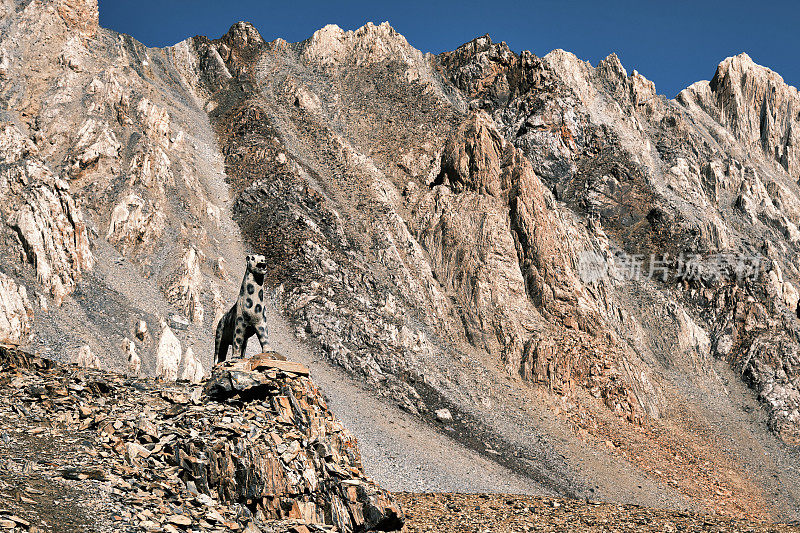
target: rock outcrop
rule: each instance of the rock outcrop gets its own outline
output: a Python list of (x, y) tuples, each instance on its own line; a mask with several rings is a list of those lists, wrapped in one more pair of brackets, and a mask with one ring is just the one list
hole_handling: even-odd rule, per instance
[[(270, 409), (275, 412), (277, 423), (294, 425), (299, 429), (302, 440), (287, 440), (279, 434), (262, 439), (263, 446), (250, 444), (253, 438), (247, 437), (247, 443), (227, 440), (221, 448), (211, 440), (203, 439), (204, 446), (178, 450), (178, 456), (187, 455), (186, 462), (193, 465), (191, 479), (200, 491), (210, 491), (223, 501), (252, 501), (258, 513), (267, 518), (301, 518), (310, 523), (331, 523), (342, 531), (399, 530), (402, 526), (400, 511), (393, 498), (363, 476), (361, 462), (355, 439), (328, 413), (326, 403), (307, 375), (308, 370), (297, 364), (289, 364), (281, 357), (276, 359), (269, 353), (252, 359), (229, 363), (215, 368), (205, 390), (209, 397), (218, 401), (232, 399), (248, 402), (254, 414)], [(247, 474), (230, 480), (216, 479), (215, 472), (230, 470)], [(208, 459), (203, 462), (191, 461), (191, 457), (199, 453)], [(233, 451), (242, 449), (246, 453), (233, 455)], [(258, 432), (266, 437), (266, 429)]]
[(176, 381), (182, 356), (182, 351), (180, 342), (171, 329), (166, 323), (162, 323), (162, 328), (156, 352), (156, 367), (155, 372), (156, 376), (166, 381)]
[(66, 295), (74, 291), (76, 284), (80, 279), (82, 272), (91, 269), (93, 261), (82, 217), (73, 200), (67, 192), (66, 183), (56, 182), (54, 188), (43, 186), (35, 188), (25, 196), (25, 202), (9, 219), (9, 223), (18, 233), (28, 259), (35, 266), (37, 278), (50, 293), (56, 305), (60, 305)]
[(6, 166), (3, 171), (3, 180), (0, 186), (7, 200), (2, 208), (8, 227), (16, 232), (19, 244), (17, 251), (25, 261), (34, 265), (37, 279), (59, 306), (65, 296), (73, 292), (83, 273), (92, 269), (94, 259), (89, 247), (86, 227), (81, 213), (69, 191), (69, 184), (53, 174), (48, 166), (37, 156), (38, 148), (13, 125), (5, 125), (2, 130), (0, 143), (4, 147), (3, 160)]
[(25, 340), (30, 331), (33, 318), (33, 310), (27, 295), (26, 287), (17, 285), (12, 278), (0, 273), (0, 343), (17, 345)]
[(166, 290), (167, 296), (191, 321), (203, 324), (204, 310), (201, 299), (201, 294), (203, 290), (203, 278), (200, 268), (202, 258), (195, 248), (189, 248), (182, 256), (180, 266), (174, 275), (174, 281), (171, 282)]
[(188, 381), (191, 383), (197, 383), (201, 382), (205, 374), (202, 364), (190, 346), (188, 347), (184, 353), (182, 359), (183, 370), (181, 374), (181, 379)]
[[(74, 510), (69, 527), (110, 531), (149, 529), (213, 531), (218, 529), (273, 532), (304, 531), (399, 531), (403, 525), (402, 512), (393, 497), (364, 475), (356, 439), (331, 414), (323, 397), (302, 365), (268, 357), (231, 363), (216, 368), (209, 380), (199, 386), (134, 379), (90, 369), (68, 369), (16, 350), (0, 347), (0, 384), (3, 388), (0, 415), (4, 428), (3, 457), (14, 458), (25, 447), (25, 439), (12, 429), (25, 428), (39, 437), (41, 454), (53, 455), (45, 470), (29, 469), (23, 475), (50, 494), (57, 494), (67, 479), (74, 498), (94, 510), (89, 517)], [(18, 503), (7, 502), (28, 523), (37, 527), (48, 518), (43, 507), (25, 497)], [(79, 437), (81, 445), (54, 454), (58, 442)], [(0, 482), (5, 483), (5, 469)]]
[(80, 368), (93, 369), (101, 369), (101, 364), (96, 354), (92, 352), (92, 351), (89, 345), (84, 345), (79, 347), (71, 361)]

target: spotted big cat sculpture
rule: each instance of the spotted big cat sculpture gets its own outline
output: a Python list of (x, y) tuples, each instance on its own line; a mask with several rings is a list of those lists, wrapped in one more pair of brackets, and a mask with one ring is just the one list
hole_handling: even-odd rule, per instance
[(215, 339), (215, 364), (225, 360), (229, 350), (232, 346), (232, 357), (240, 358), (244, 357), (248, 340), (253, 334), (257, 335), (262, 351), (269, 350), (264, 300), (264, 279), (266, 272), (266, 258), (261, 255), (248, 255), (246, 259), (246, 269), (237, 300), (230, 310), (222, 316), (217, 325)]

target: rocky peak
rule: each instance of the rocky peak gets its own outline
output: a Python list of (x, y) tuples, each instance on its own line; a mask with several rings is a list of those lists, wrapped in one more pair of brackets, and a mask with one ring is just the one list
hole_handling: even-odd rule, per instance
[(452, 79), (456, 86), (469, 95), (475, 95), (481, 92), (489, 80), (494, 82), (496, 77), (506, 75), (510, 66), (516, 63), (517, 57), (508, 47), (505, 42), (499, 43), (493, 43), (491, 37), (487, 34), (462, 45), (452, 52), (444, 52), (439, 57), (442, 64), (451, 74)]
[(654, 83), (635, 71), (629, 76), (616, 53), (612, 53), (604, 59), (601, 60), (596, 69), (596, 73), (607, 83), (611, 93), (618, 97), (629, 98), (632, 104), (637, 105), (641, 105), (646, 103), (656, 97), (656, 92)]
[(265, 43), (265, 42), (259, 31), (249, 22), (241, 21), (233, 25), (222, 39), (241, 49), (245, 49), (259, 46)]
[(524, 51), (517, 56), (504, 41), (494, 44), (488, 34), (468, 42), (451, 52), (443, 53), (437, 57), (449, 75), (452, 82), (472, 100), (471, 104), (472, 108), (487, 108), (505, 105), (516, 96), (525, 93), (541, 84), (545, 75), (540, 58), (528, 51)]
[(547, 54), (544, 58), (548, 68), (579, 96), (584, 101), (589, 101), (597, 98), (598, 90), (603, 90), (620, 104), (638, 106), (647, 104), (656, 98), (655, 84), (634, 70), (629, 76), (616, 53), (612, 53), (598, 63), (595, 69), (588, 61), (583, 61), (573, 54), (560, 49), (556, 49)]
[(600, 61), (597, 67), (597, 71), (609, 78), (617, 77), (615, 78), (623, 79), (627, 78), (627, 73), (619, 58), (616, 53), (612, 52), (607, 57)]
[(800, 175), (800, 138), (798, 134), (800, 127), (800, 95), (795, 87), (787, 85), (781, 76), (770, 69), (757, 64), (746, 54), (727, 58), (720, 63), (711, 81), (696, 83), (679, 95), (680, 102), (696, 101), (707, 113), (714, 117), (740, 141), (751, 147), (760, 148), (766, 158), (775, 161), (796, 180)]
[(469, 60), (476, 56), (481, 56), (494, 61), (499, 61), (509, 64), (515, 59), (516, 55), (510, 49), (504, 41), (495, 44), (488, 33), (462, 45), (452, 52), (445, 52), (440, 55), (443, 60), (450, 58), (465, 60)]
[(303, 42), (301, 55), (304, 60), (324, 66), (340, 65), (352, 62), (356, 64), (380, 62), (386, 60), (400, 60), (410, 66), (421, 65), (423, 58), (421, 52), (412, 47), (403, 36), (394, 30), (387, 21), (377, 25), (369, 22), (363, 26), (353, 31), (345, 31), (335, 24), (330, 24), (315, 32), (310, 39)]
[[(466, 52), (473, 54), (489, 50), (495, 46), (489, 34), (488, 33), (483, 36), (478, 37), (467, 43), (466, 43), (459, 47), (453, 52), (445, 52), (446, 55), (456, 54)], [(505, 45), (504, 41), (502, 44)]]
[(575, 54), (561, 49), (555, 49), (550, 52), (543, 58), (548, 68), (557, 74), (566, 84), (574, 89), (578, 86), (586, 84), (591, 72), (592, 67), (588, 62), (580, 60)]
[(264, 44), (264, 39), (259, 31), (250, 22), (236, 22), (220, 40), (227, 46), (242, 51), (252, 51)]

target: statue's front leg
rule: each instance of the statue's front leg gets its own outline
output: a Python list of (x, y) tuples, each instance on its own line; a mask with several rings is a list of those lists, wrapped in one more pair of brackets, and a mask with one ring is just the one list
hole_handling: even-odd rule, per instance
[(266, 326), (266, 323), (262, 321), (262, 323), (256, 327), (256, 334), (261, 347), (262, 352), (272, 351), (268, 339), (268, 330)]

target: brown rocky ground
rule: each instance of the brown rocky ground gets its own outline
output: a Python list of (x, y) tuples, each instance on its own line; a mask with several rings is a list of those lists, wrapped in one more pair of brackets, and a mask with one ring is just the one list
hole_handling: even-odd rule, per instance
[(655, 509), (636, 506), (528, 496), (495, 494), (432, 494), (398, 493), (397, 496), (406, 512), (405, 533), (442, 532), (474, 533), (539, 532), (715, 532), (800, 532), (800, 525), (771, 524), (698, 513)]
[(71, 366), (67, 368), (0, 344), (0, 528), (30, 531), (244, 531), (248, 533), (286, 531), (390, 531), (403, 525), (394, 499), (363, 474), (356, 439), (334, 418), (303, 365), (274, 358), (256, 358), (218, 365), (204, 387), (127, 378), (122, 375)]
[[(0, 529), (20, 531), (227, 531), (297, 533), (383, 529), (391, 524), (392, 497), (376, 488), (363, 474), (355, 441), (328, 412), (326, 403), (300, 364), (272, 359), (266, 364), (257, 358), (217, 368), (204, 387), (127, 378), (118, 374), (64, 366), (0, 346), (0, 450)], [(777, 524), (702, 513), (548, 497), (499, 494), (397, 493), (395, 497), (405, 513), (405, 532), (651, 531), (776, 532), (800, 531), (800, 524)]]

